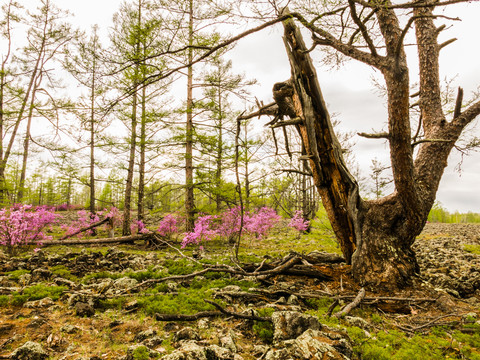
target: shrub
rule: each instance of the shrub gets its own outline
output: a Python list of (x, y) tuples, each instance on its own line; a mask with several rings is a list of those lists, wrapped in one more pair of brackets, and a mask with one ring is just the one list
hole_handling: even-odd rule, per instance
[(15, 248), (21, 245), (28, 245), (32, 243), (36, 245), (41, 245), (42, 240), (51, 239), (51, 236), (48, 236), (42, 231), (47, 227), (57, 222), (59, 215), (55, 214), (52, 210), (44, 206), (33, 209), (31, 205), (21, 205), (17, 204), (9, 208), (0, 209), (0, 244), (6, 246), (9, 253), (12, 254)]

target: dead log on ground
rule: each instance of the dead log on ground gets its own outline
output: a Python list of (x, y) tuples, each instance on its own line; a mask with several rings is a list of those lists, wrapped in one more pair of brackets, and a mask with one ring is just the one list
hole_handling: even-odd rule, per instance
[(64, 240), (54, 240), (46, 241), (42, 242), (42, 246), (63, 245), (93, 245), (115, 243), (126, 243), (131, 242), (137, 240), (143, 240), (147, 239), (152, 235), (148, 234), (140, 234), (138, 235), (134, 235), (112, 238), (88, 239)]

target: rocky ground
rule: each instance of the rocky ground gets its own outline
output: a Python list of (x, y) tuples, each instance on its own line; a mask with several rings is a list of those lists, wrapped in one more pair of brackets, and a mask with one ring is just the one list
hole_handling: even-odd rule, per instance
[[(480, 226), (471, 224), (428, 224), (414, 246), (422, 273), (412, 288), (393, 294), (367, 292), (359, 307), (346, 316), (339, 315), (341, 307), (352, 302), (360, 289), (350, 279), (348, 266), (338, 262), (338, 256), (328, 257), (321, 252), (305, 257), (290, 255), (283, 260), (269, 256), (267, 246), (274, 244), (271, 253), (278, 252), (279, 242), (256, 244), (243, 258), (247, 273), (240, 274), (235, 266), (228, 267), (229, 272), (202, 272), (206, 268), (215, 268), (219, 262), (228, 260), (225, 248), (208, 248), (205, 253), (189, 252), (181, 253), (170, 248), (144, 250), (141, 244), (119, 247), (75, 248), (51, 247), (36, 253), (22, 254), (14, 258), (0, 254), (0, 359), (78, 359), (87, 360), (112, 359), (135, 360), (158, 358), (170, 360), (313, 359), (480, 359)], [(267, 273), (294, 260), (298, 262), (287, 272)], [(400, 338), (411, 344), (410, 349), (400, 344)], [(215, 301), (217, 308), (204, 301)]]

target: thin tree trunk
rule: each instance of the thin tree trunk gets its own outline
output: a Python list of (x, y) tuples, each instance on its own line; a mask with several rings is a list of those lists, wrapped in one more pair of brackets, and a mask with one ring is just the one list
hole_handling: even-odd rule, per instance
[[(92, 78), (90, 98), (90, 162), (90, 196), (90, 212), (92, 215), (96, 212), (95, 207), (95, 97), (96, 93), (95, 89), (96, 85), (96, 58), (94, 55), (92, 69), (93, 69)], [(94, 49), (96, 45), (94, 42)]]
[[(145, 168), (146, 136), (146, 86), (143, 86), (142, 90), (141, 103), (141, 113), (140, 136), (140, 141), (139, 148), (140, 152), (139, 173), (138, 195), (137, 208), (138, 213), (136, 218), (140, 221), (143, 221), (144, 217), (144, 211), (145, 189)], [(145, 76), (143, 73), (143, 79)]]
[[(133, 180), (135, 160), (137, 129), (137, 115), (139, 72), (139, 62), (138, 58), (140, 51), (140, 40), (139, 38), (136, 47), (136, 53), (134, 77), (134, 89), (132, 101), (131, 128), (130, 150), (125, 191), (122, 232), (123, 236), (127, 236), (131, 234), (130, 226), (131, 214), (131, 201), (133, 189)], [(141, 20), (141, 1), (139, 0), (138, 13), (138, 28), (140, 28)]]
[(217, 127), (219, 132), (218, 135), (218, 143), (217, 150), (216, 169), (215, 182), (216, 188), (216, 206), (217, 212), (221, 212), (221, 188), (222, 174), (223, 152), (223, 120), (222, 101), (221, 90), (220, 85), (217, 90), (218, 92), (218, 104), (219, 110)]
[[(192, 65), (189, 65), (187, 71), (187, 98), (186, 121), (186, 145), (185, 158), (186, 188), (185, 201), (186, 223), (186, 232), (193, 231), (194, 227), (195, 215), (194, 193), (193, 170), (193, 69)], [(189, 5), (189, 47), (187, 60), (188, 64), (191, 64), (193, 60), (193, 51), (192, 47), (193, 43), (193, 0), (190, 0)]]
[(27, 165), (29, 152), (29, 148), (31, 132), (31, 126), (33, 114), (33, 110), (35, 106), (35, 98), (37, 90), (41, 82), (42, 74), (37, 78), (32, 92), (27, 120), (27, 125), (26, 129), (23, 149), (22, 160), (22, 165), (19, 182), (18, 188), (17, 199), (18, 202), (22, 202), (24, 194), (26, 175)]

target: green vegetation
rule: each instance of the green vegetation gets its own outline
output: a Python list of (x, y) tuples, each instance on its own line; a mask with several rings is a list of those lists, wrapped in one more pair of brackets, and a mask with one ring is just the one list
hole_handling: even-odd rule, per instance
[(480, 245), (473, 245), (468, 244), (470, 245), (464, 245), (464, 250), (471, 253), (475, 254), (480, 255)]
[(373, 334), (368, 335), (365, 331), (357, 327), (350, 327), (347, 332), (356, 345), (354, 349), (358, 354), (362, 354), (362, 359), (369, 360), (433, 360), (456, 359), (463, 359), (480, 360), (480, 352), (472, 348), (473, 345), (478, 348), (479, 334), (465, 337), (466, 334), (457, 331), (452, 334), (447, 333), (444, 329), (437, 328), (429, 334), (422, 334), (418, 333), (412, 336), (409, 336), (402, 332), (397, 330), (379, 331)]
[[(274, 328), (272, 322), (260, 321), (254, 321), (252, 329), (256, 335), (266, 343), (269, 344), (273, 342)], [(263, 308), (257, 310), (258, 316), (265, 317), (271, 317), (275, 309), (269, 308)]]
[(18, 281), (22, 275), (27, 274), (31, 273), (30, 272), (29, 270), (21, 269), (17, 270), (16, 270), (8, 272), (5, 274), (8, 278), (10, 280), (14, 281)]
[(432, 208), (429, 214), (428, 219), (429, 222), (440, 223), (480, 223), (480, 213), (475, 213), (471, 212), (465, 213), (460, 213), (457, 211), (453, 213), (448, 212), (440, 203), (436, 203)]
[(72, 281), (76, 281), (77, 279), (77, 277), (71, 274), (70, 270), (63, 265), (58, 265), (51, 267), (50, 270), (54, 276), (61, 277)]
[(6, 305), (20, 306), (29, 301), (40, 300), (44, 298), (49, 297), (53, 300), (58, 300), (63, 293), (68, 288), (61, 286), (49, 286), (42, 284), (38, 284), (26, 288), (21, 292), (15, 292), (10, 296), (4, 295), (0, 300), (0, 306), (8, 306)]

